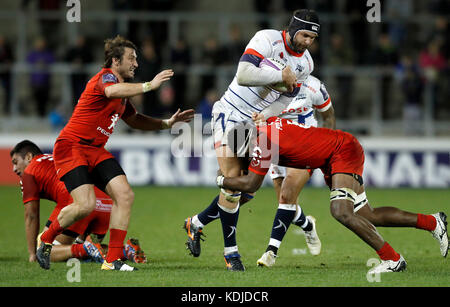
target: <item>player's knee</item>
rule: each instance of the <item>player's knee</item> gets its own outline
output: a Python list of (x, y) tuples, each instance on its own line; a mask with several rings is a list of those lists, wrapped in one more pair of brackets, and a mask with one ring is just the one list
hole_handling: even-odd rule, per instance
[(132, 189), (130, 188), (128, 188), (123, 191), (116, 196), (116, 203), (122, 206), (129, 206), (131, 207), (134, 201), (135, 195)]
[(294, 195), (293, 191), (289, 189), (282, 189), (280, 193), (279, 199), (279, 203), (286, 204), (292, 204), (297, 202), (297, 195)]
[(221, 191), (219, 201), (224, 201), (230, 204), (228, 205), (234, 207), (238, 205), (240, 201), (242, 193), (238, 191), (236, 192), (234, 192), (228, 191), (222, 188), (220, 191)]
[(95, 209), (96, 205), (96, 202), (95, 193), (94, 196), (87, 195), (87, 197), (79, 198), (75, 201), (74, 199), (74, 205), (77, 209), (77, 214), (76, 214), (78, 219), (85, 217), (88, 215)]
[(353, 212), (350, 206), (346, 203), (342, 201), (333, 201), (331, 204), (330, 209), (331, 215), (342, 224), (347, 225), (350, 223), (353, 217)]
[(95, 210), (96, 204), (96, 200), (94, 199), (92, 200), (87, 201), (84, 203), (79, 205), (79, 207), (78, 214), (80, 218), (83, 218), (87, 216), (92, 212)]

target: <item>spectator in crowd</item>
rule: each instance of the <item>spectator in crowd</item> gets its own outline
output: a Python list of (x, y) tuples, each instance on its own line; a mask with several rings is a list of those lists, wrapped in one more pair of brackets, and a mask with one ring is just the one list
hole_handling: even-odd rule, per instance
[[(448, 65), (447, 60), (444, 56), (441, 50), (442, 41), (438, 39), (434, 39), (427, 43), (426, 48), (420, 52), (419, 59), (419, 64), (421, 68), (424, 72), (426, 79), (430, 88), (430, 96), (429, 98), (434, 108), (435, 114), (432, 115), (436, 116), (438, 114), (436, 111), (439, 107), (439, 97), (438, 93), (448, 87), (448, 82), (446, 85), (445, 83), (448, 79)], [(443, 103), (443, 107), (448, 104), (448, 100)]]
[(233, 64), (237, 62), (239, 60), (243, 53), (247, 44), (247, 42), (242, 39), (241, 28), (237, 25), (232, 25), (229, 30), (229, 41), (226, 45), (225, 49), (226, 53), (226, 64)]
[(72, 99), (74, 107), (84, 89), (90, 75), (80, 69), (86, 68), (85, 64), (93, 62), (93, 56), (92, 51), (89, 44), (87, 44), (86, 37), (82, 36), (79, 36), (76, 41), (76, 44), (67, 50), (65, 57), (65, 61), (70, 64), (73, 71), (71, 74), (71, 82), (73, 99)]
[(428, 80), (435, 81), (439, 73), (440, 72), (445, 69), (447, 65), (447, 61), (441, 50), (441, 41), (437, 39), (432, 39), (427, 45), (425, 49), (421, 51), (419, 59), (420, 65), (424, 70)]
[(65, 108), (62, 104), (60, 104), (50, 111), (48, 117), (51, 127), (52, 131), (55, 133), (59, 133), (61, 129), (65, 126), (67, 122)]
[(212, 108), (214, 104), (219, 98), (217, 90), (214, 88), (210, 88), (212, 89), (207, 90), (205, 95), (197, 107), (197, 108), (196, 112), (201, 114), (202, 116), (203, 123), (205, 123), (211, 120), (211, 116)]
[(450, 30), (448, 25), (448, 21), (446, 16), (438, 16), (435, 20), (435, 25), (430, 36), (430, 40), (433, 39), (437, 39), (441, 44), (441, 50), (444, 57), (448, 60), (450, 60)]
[(50, 76), (49, 67), (54, 63), (55, 59), (53, 53), (47, 49), (45, 38), (40, 37), (35, 40), (33, 49), (27, 56), (27, 63), (30, 64), (32, 69), (30, 83), (32, 94), (36, 104), (37, 113), (41, 117), (45, 116), (51, 88), (50, 83)]
[[(45, 35), (47, 42), (47, 46), (52, 50), (57, 50), (57, 48), (61, 47), (60, 32), (60, 23), (61, 18), (39, 18), (40, 28), (41, 37)], [(37, 10), (41, 11), (54, 12), (59, 12), (62, 2), (64, 7), (67, 1), (53, 0), (22, 0), (21, 6), (23, 10), (27, 8), (31, 2), (37, 2)]]
[[(352, 102), (353, 82), (353, 75), (347, 74), (343, 70), (342, 74), (336, 76), (336, 85), (338, 90), (336, 92), (333, 96), (334, 102), (338, 106), (335, 110), (336, 117), (342, 119), (351, 117), (349, 113), (355, 109), (350, 107)], [(353, 50), (349, 44), (344, 40), (344, 36), (339, 33), (334, 33), (331, 37), (330, 52), (327, 61), (328, 65), (342, 68), (354, 65), (354, 55)]]
[(369, 35), (368, 27), (368, 23), (366, 19), (366, 15), (368, 8), (366, 5), (366, 1), (346, 1), (345, 5), (345, 14), (347, 14), (348, 21), (349, 21), (348, 25), (350, 30), (350, 34), (352, 41), (353, 50), (355, 50), (356, 64), (367, 64), (368, 57), (365, 51), (370, 50), (371, 45)]
[(423, 126), (422, 122), (423, 119), (422, 115), (423, 111), (422, 107), (424, 87), (423, 79), (418, 65), (416, 60), (412, 55), (404, 54), (396, 68), (396, 74), (403, 97), (403, 113), (404, 131), (405, 135), (419, 135)]
[(187, 78), (187, 69), (191, 62), (191, 54), (190, 49), (184, 39), (179, 38), (176, 43), (170, 50), (170, 61), (175, 73), (170, 82), (173, 86), (175, 91), (175, 100), (178, 106), (183, 109), (187, 106), (186, 96)]
[[(373, 48), (371, 53), (369, 57), (372, 65), (374, 65), (378, 68), (393, 68), (398, 62), (398, 50), (394, 45), (388, 33), (382, 32), (378, 38), (377, 45)], [(391, 88), (393, 80), (392, 75), (387, 71), (381, 78), (381, 83), (382, 111), (382, 119), (389, 119), (394, 112), (391, 112), (391, 107), (393, 107), (390, 103), (391, 92)]]
[(205, 94), (207, 90), (216, 86), (216, 75), (217, 71), (214, 69), (218, 66), (224, 63), (225, 55), (224, 49), (220, 45), (215, 35), (209, 35), (204, 42), (202, 52), (201, 62), (207, 66), (207, 73), (203, 74), (201, 84), (201, 95)]
[(158, 108), (158, 112), (160, 117), (165, 117), (169, 116), (169, 117), (174, 113), (175, 113), (178, 108), (177, 104), (175, 102), (175, 92), (173, 87), (168, 83), (162, 86), (159, 91), (159, 99), (160, 103)]
[(4, 36), (0, 36), (0, 81), (3, 87), (4, 93), (3, 113), (7, 116), (10, 112), (11, 98), (11, 66), (14, 60), (12, 50), (9, 44)]
[[(139, 66), (136, 71), (136, 77), (135, 77), (138, 82), (144, 82), (147, 80), (151, 80), (155, 75), (159, 73), (161, 69), (160, 60), (158, 55), (155, 50), (153, 40), (148, 38), (142, 42), (140, 51), (142, 51), (138, 55), (139, 62)], [(155, 117), (159, 117), (160, 113), (159, 108), (160, 103), (157, 98), (157, 93), (152, 91), (138, 97), (134, 97), (132, 101), (136, 103), (136, 106), (140, 108), (143, 114)]]
[(405, 21), (413, 15), (413, 4), (412, 0), (387, 0), (384, 5), (385, 11), (387, 16), (392, 19), (389, 23), (389, 34), (392, 39), (393, 43), (396, 47), (400, 47), (405, 43), (407, 32), (408, 25)]

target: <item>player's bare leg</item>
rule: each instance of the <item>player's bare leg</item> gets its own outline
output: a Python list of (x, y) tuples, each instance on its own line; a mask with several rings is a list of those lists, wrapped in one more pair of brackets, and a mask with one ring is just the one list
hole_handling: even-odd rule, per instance
[(90, 184), (84, 184), (74, 189), (71, 193), (70, 193), (73, 199), (73, 203), (63, 208), (59, 214), (57, 219), (59, 223), (62, 228), (67, 228), (75, 222), (87, 216), (95, 209), (96, 203), (96, 197), (94, 189), (94, 185)]
[(354, 213), (354, 203), (356, 196), (364, 192), (364, 187), (353, 176), (346, 174), (334, 174), (332, 177), (332, 186), (330, 210), (332, 215), (342, 224), (351, 230), (376, 251), (382, 260), (381, 264), (372, 269), (370, 272), (375, 273), (401, 271), (406, 268), (406, 262), (401, 255), (396, 252), (382, 237), (377, 231), (375, 227), (372, 223), (362, 216)]
[[(245, 269), (241, 262), (236, 241), (236, 229), (239, 213), (239, 208), (240, 192), (226, 190), (222, 190), (219, 196), (218, 205), (224, 238), (224, 255), (227, 269), (243, 271)], [(219, 167), (223, 175), (228, 177), (233, 177), (240, 176), (243, 164), (242, 160), (235, 156), (234, 154), (228, 146), (221, 146), (216, 149), (216, 154)]]
[(134, 197), (134, 193), (131, 188), (125, 175), (119, 175), (110, 180), (106, 187), (107, 194), (113, 199), (114, 203), (112, 207), (110, 219), (110, 240), (108, 246), (108, 252), (105, 261), (102, 266), (102, 270), (111, 270), (132, 271), (137, 269), (123, 263), (120, 259), (122, 259), (124, 242), (127, 233)]
[(439, 241), (441, 256), (446, 257), (448, 253), (449, 245), (446, 216), (443, 212), (440, 212), (432, 215), (428, 215), (408, 212), (394, 207), (381, 207), (373, 208), (368, 202), (356, 212), (367, 219), (377, 227), (413, 227), (419, 229), (430, 231), (435, 239)]
[(364, 217), (377, 227), (415, 227), (417, 224), (417, 219), (418, 215), (413, 213), (407, 212), (394, 207), (384, 207), (372, 208), (368, 203), (356, 212), (358, 214)]
[(55, 239), (60, 245), (54, 245), (52, 249), (51, 258), (50, 256), (51, 262), (57, 262), (64, 261), (72, 257), (73, 257), (72, 250), (71, 252), (72, 244), (74, 240), (75, 239), (71, 237), (63, 234), (59, 234)]
[[(332, 216), (342, 224), (351, 230), (370, 246), (377, 251), (382, 247), (385, 242), (372, 223), (363, 217), (354, 213), (353, 209), (354, 203), (348, 198), (350, 197), (340, 197), (332, 198), (330, 208)], [(358, 181), (351, 176), (346, 174), (334, 174), (332, 178), (332, 189), (334, 190), (345, 189), (350, 189), (354, 193), (358, 194), (362, 193), (361, 186)], [(345, 193), (349, 192), (346, 190)]]
[(74, 189), (71, 193), (70, 193), (73, 199), (73, 203), (63, 208), (56, 219), (52, 223), (48, 229), (44, 232), (40, 238), (42, 242), (36, 253), (37, 260), (40, 266), (45, 269), (49, 269), (50, 267), (52, 244), (56, 236), (62, 233), (63, 229), (66, 228), (75, 222), (87, 216), (95, 209), (96, 203), (96, 198), (93, 185), (89, 184), (84, 184)]

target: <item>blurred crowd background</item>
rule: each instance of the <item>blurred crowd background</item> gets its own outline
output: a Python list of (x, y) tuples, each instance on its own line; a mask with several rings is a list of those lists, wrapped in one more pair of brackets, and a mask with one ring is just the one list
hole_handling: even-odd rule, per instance
[(450, 33), (449, 28), (450, 0), (381, 0), (381, 22), (369, 23), (365, 17), (369, 8), (366, 0), (229, 0), (225, 2), (206, 0), (147, 0), (143, 1), (111, 0), (81, 1), (81, 22), (67, 22), (66, 15), (69, 9), (65, 0), (2, 0), (0, 4), (0, 133), (36, 131), (48, 132), (60, 130), (70, 115), (88, 79), (100, 69), (103, 63), (103, 39), (120, 34), (133, 41), (139, 48), (136, 81), (149, 81), (162, 69), (173, 68), (176, 76), (159, 90), (137, 98), (135, 102), (139, 109), (147, 115), (166, 118), (178, 108), (195, 108), (205, 122), (209, 120), (212, 104), (219, 98), (235, 74), (238, 61), (247, 43), (257, 30), (268, 28), (283, 30), (288, 24), (292, 13), (297, 8), (309, 8), (318, 11), (322, 27), (320, 36), (309, 50), (316, 64), (313, 74), (325, 83), (335, 108), (338, 128), (360, 135), (375, 136), (450, 136)]

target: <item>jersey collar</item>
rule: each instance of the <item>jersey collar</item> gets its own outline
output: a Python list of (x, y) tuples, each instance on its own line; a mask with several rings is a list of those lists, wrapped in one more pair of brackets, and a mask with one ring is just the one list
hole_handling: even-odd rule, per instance
[(289, 54), (294, 55), (292, 56), (300, 57), (302, 56), (304, 52), (298, 53), (291, 49), (288, 44), (286, 38), (286, 31), (282, 31), (282, 35), (285, 48)]

